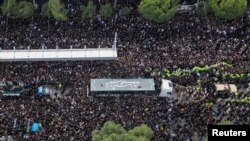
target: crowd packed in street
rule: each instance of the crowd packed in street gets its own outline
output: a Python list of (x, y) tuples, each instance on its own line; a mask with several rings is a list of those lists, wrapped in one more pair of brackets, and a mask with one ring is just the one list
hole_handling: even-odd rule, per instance
[[(78, 2), (67, 1), (66, 7), (70, 8), (69, 21), (61, 22), (34, 16), (32, 20), (12, 20), (0, 15), (0, 49), (34, 49), (77, 48), (98, 48), (99, 44), (101, 48), (112, 47), (115, 32), (119, 33), (117, 45), (118, 53), (118, 60), (43, 62), (0, 62), (0, 81), (7, 81), (22, 80), (33, 88), (20, 97), (4, 97), (0, 94), (0, 137), (10, 135), (19, 141), (23, 140), (28, 141), (87, 141), (91, 140), (91, 131), (101, 128), (105, 121), (113, 120), (128, 129), (144, 123), (150, 126), (154, 132), (152, 140), (157, 141), (174, 140), (178, 141), (199, 140), (207, 134), (207, 124), (216, 124), (224, 118), (238, 124), (250, 124), (250, 106), (243, 103), (217, 102), (216, 108), (204, 106), (204, 101), (215, 100), (215, 95), (210, 91), (204, 91), (196, 92), (184, 89), (181, 93), (192, 96), (194, 92), (204, 100), (184, 104), (177, 101), (158, 97), (163, 69), (174, 70), (179, 69), (190, 69), (194, 67), (214, 64), (224, 61), (235, 66), (227, 70), (227, 73), (250, 73), (250, 8), (241, 19), (223, 20), (210, 15), (202, 17), (190, 12), (178, 14), (169, 21), (163, 24), (152, 23), (144, 19), (134, 10), (127, 16), (115, 15), (111, 18), (104, 19), (98, 15), (91, 19), (83, 19), (80, 14)], [(157, 89), (153, 97), (146, 96), (110, 97), (95, 97), (91, 100), (87, 95), (87, 88), (92, 78), (154, 78)], [(72, 85), (73, 89), (69, 94), (53, 99), (48, 97), (42, 98), (35, 97), (38, 79), (51, 83), (60, 82)], [(27, 132), (27, 122), (37, 120), (42, 124), (41, 131), (33, 134)], [(197, 81), (188, 78), (169, 78), (175, 83), (188, 87)], [(210, 80), (204, 78), (204, 84), (207, 89), (211, 86)], [(234, 83), (249, 83), (249, 79), (242, 79)], [(12, 127), (16, 118), (16, 128)], [(131, 6), (135, 5), (132, 1)]]

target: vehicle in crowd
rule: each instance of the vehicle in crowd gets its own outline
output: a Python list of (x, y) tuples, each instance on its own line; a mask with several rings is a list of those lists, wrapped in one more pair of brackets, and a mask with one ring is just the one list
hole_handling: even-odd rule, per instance
[(155, 88), (155, 84), (154, 79), (150, 78), (140, 78), (136, 79), (91, 79), (90, 90), (90, 95), (94, 96), (115, 96), (134, 95), (142, 95), (154, 96), (159, 95), (159, 97), (168, 97), (172, 96), (174, 88), (173, 89), (173, 84), (170, 80), (164, 79), (162, 79), (161, 90), (160, 94), (156, 94)]

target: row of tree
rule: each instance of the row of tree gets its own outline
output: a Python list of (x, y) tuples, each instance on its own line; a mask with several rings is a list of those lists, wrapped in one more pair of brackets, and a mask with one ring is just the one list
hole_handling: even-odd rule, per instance
[(153, 132), (151, 128), (144, 124), (143, 124), (132, 129), (128, 131), (127, 131), (119, 124), (115, 124), (115, 123), (111, 121), (107, 121), (104, 125), (100, 130), (94, 130), (92, 133), (92, 141), (150, 141), (153, 135)]
[[(34, 13), (35, 7), (31, 2), (23, 1), (18, 2), (15, 0), (4, 0), (3, 5), (2, 3), (1, 10), (3, 15), (9, 18), (16, 19), (26, 19), (31, 17)], [(64, 3), (63, 3), (59, 0), (48, 0), (48, 2), (44, 3), (41, 8), (41, 16), (49, 18), (53, 18), (60, 21), (64, 21), (68, 19), (67, 14), (68, 13)], [(87, 5), (82, 5), (80, 9), (81, 9), (82, 17), (85, 18), (89, 18), (93, 17), (96, 13), (96, 5), (94, 5), (93, 1), (90, 0)], [(109, 2), (108, 4), (102, 5), (100, 6), (99, 13), (102, 16), (106, 18), (112, 16), (113, 12), (112, 6)], [(123, 7), (121, 11), (121, 15), (125, 15), (129, 14), (131, 8), (127, 7)]]
[(17, 3), (16, 0), (4, 0), (4, 2), (2, 6), (1, 7), (2, 14), (8, 17), (17, 18), (22, 18), (24, 19), (30, 17), (32, 14), (33, 16), (34, 9), (32, 3), (25, 1), (21, 1)]
[[(229, 20), (237, 18), (243, 15), (244, 13), (247, 9), (247, 0), (200, 0), (195, 6), (193, 10), (198, 14), (201, 15), (206, 15), (210, 13), (212, 13), (216, 16), (223, 19)], [(160, 23), (164, 22), (170, 19), (175, 16), (175, 15), (178, 11), (179, 0), (142, 0), (138, 8), (139, 13), (148, 20)]]
[[(247, 8), (247, 0), (200, 0), (200, 2), (195, 5), (194, 11), (198, 14), (202, 15), (206, 15), (213, 12), (214, 15), (223, 19), (229, 20), (237, 18), (243, 15)], [(141, 1), (138, 7), (138, 12), (145, 18), (149, 20), (154, 22), (161, 23), (165, 22), (175, 16), (178, 11), (179, 0), (141, 0)], [(18, 2), (15, 0), (4, 0), (4, 1), (1, 7), (2, 14), (9, 18), (18, 19), (24, 19), (28, 18), (32, 16), (34, 12), (34, 7), (32, 3), (24, 0)], [(48, 2), (44, 3), (41, 8), (41, 15), (45, 17), (52, 18), (63, 21), (68, 19), (67, 16), (67, 10), (64, 4), (59, 0), (48, 0)], [(95, 5), (94, 5), (93, 1), (89, 0), (88, 4), (81, 6), (82, 17), (86, 18), (90, 18), (95, 15), (97, 10)], [(109, 4), (101, 5), (99, 10), (99, 14), (104, 17), (108, 17), (112, 16), (113, 12), (112, 4), (108, 3)], [(128, 15), (132, 9), (128, 7), (123, 7), (120, 11), (120, 15)]]
[[(115, 123), (111, 121), (107, 121), (101, 129), (99, 131), (98, 129), (93, 131), (92, 134), (92, 141), (150, 141), (153, 135), (153, 132), (151, 128), (144, 124), (138, 126), (134, 128), (127, 131), (119, 124), (115, 124)], [(216, 124), (221, 125), (234, 125), (234, 122), (226, 119), (227, 118), (222, 118), (222, 120), (218, 123)], [(207, 141), (207, 137), (208, 136), (204, 137), (204, 140)]]

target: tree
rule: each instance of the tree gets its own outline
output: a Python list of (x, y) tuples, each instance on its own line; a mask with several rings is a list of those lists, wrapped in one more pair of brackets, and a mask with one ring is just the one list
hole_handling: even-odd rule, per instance
[(61, 0), (49, 0), (48, 5), (48, 7), (51, 12), (53, 16), (56, 20), (64, 21), (68, 19), (67, 16), (67, 10), (65, 8), (64, 4), (59, 1)]
[(206, 16), (206, 14), (210, 13), (211, 9), (211, 8), (208, 3), (209, 2), (204, 0), (199, 3), (198, 4), (195, 8), (194, 10), (196, 14), (197, 13), (198, 15), (205, 16)]
[(48, 2), (47, 2), (43, 4), (41, 10), (41, 15), (44, 17), (52, 18), (53, 16), (48, 6)]
[(28, 18), (33, 15), (34, 10), (33, 6), (31, 2), (23, 1), (19, 1), (21, 2), (17, 3), (16, 0), (4, 0), (4, 2), (2, 6), (1, 5), (1, 9), (3, 14), (4, 15), (9, 18), (17, 19), (21, 18), (19, 19), (24, 19)]
[(148, 125), (143, 124), (139, 126), (134, 128), (129, 131), (128, 132), (129, 135), (132, 135), (138, 137), (145, 137), (146, 140), (150, 140), (152, 137), (153, 132), (152, 129), (147, 126)]
[(96, 130), (92, 132), (92, 141), (150, 141), (150, 140), (152, 137), (153, 132), (151, 128), (150, 128), (146, 125), (142, 125), (138, 127), (136, 127), (127, 132), (120, 124), (116, 124), (111, 121), (109, 121), (104, 124), (104, 126), (100, 129), (102, 130)]
[(131, 10), (129, 7), (126, 6), (122, 8), (121, 11), (121, 15), (124, 16), (129, 15), (129, 14)]
[(234, 19), (243, 15), (247, 8), (247, 0), (208, 0), (209, 4), (214, 14), (219, 17), (223, 19), (229, 20)]
[(88, 2), (87, 6), (82, 5), (81, 7), (82, 17), (85, 18), (89, 18), (93, 17), (96, 13), (96, 5), (94, 5), (92, 0), (88, 1)]
[(101, 5), (100, 10), (99, 12), (101, 16), (105, 17), (105, 18), (113, 16), (112, 15), (113, 11), (112, 7), (110, 3), (103, 5)]
[(18, 13), (16, 14), (17, 18), (25, 19), (31, 17), (33, 15), (34, 11), (34, 10), (33, 6), (31, 2), (21, 1), (18, 3), (17, 10), (18, 8)]
[(162, 23), (174, 17), (177, 12), (177, 5), (179, 2), (179, 0), (142, 0), (140, 3), (138, 10), (139, 10), (139, 13), (141, 13), (143, 17), (151, 21), (157, 22), (158, 23)]
[(16, 17), (17, 9), (17, 4), (16, 0), (4, 0), (4, 1), (1, 7), (1, 12), (2, 10), (3, 15), (9, 18), (14, 18)]

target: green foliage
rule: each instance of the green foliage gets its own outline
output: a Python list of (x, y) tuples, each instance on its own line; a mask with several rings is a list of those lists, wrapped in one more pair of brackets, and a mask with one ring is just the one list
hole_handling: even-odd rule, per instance
[(139, 10), (139, 13), (141, 13), (143, 17), (151, 21), (157, 22), (158, 23), (162, 23), (174, 17), (177, 12), (177, 4), (180, 2), (177, 0), (142, 0), (140, 3), (138, 10)]
[(194, 10), (196, 14), (197, 12), (197, 14), (202, 16), (206, 16), (206, 14), (210, 13), (211, 9), (208, 3), (208, 1), (202, 1), (198, 4), (197, 8), (196, 6)]
[(49, 18), (53, 17), (53, 16), (48, 6), (48, 2), (47, 2), (43, 4), (41, 10), (41, 15), (44, 17), (48, 17)]
[(104, 126), (100, 129), (102, 130), (96, 130), (92, 132), (92, 141), (150, 141), (151, 138), (153, 133), (152, 129), (145, 125), (142, 125), (131, 130), (127, 132), (120, 124), (116, 124), (110, 121), (109, 121), (104, 124)]
[(234, 123), (233, 122), (228, 120), (222, 119), (222, 121), (217, 124), (220, 125), (233, 125)]
[(206, 136), (207, 137), (203, 137), (202, 141), (208, 141), (208, 137)]
[(99, 12), (101, 16), (105, 17), (105, 18), (113, 16), (112, 15), (113, 11), (112, 7), (110, 3), (103, 5), (101, 5), (100, 10)]
[(18, 6), (17, 10), (18, 8), (18, 13), (15, 15), (19, 18), (25, 19), (28, 18), (32, 16), (34, 12), (34, 10), (33, 6), (31, 2), (30, 2), (23, 1), (19, 2)]
[(85, 18), (89, 18), (93, 17), (96, 13), (96, 5), (94, 5), (92, 0), (89, 1), (87, 6), (82, 5), (81, 7), (82, 17)]
[(116, 124), (110, 121), (109, 121), (107, 122), (106, 122), (102, 128), (100, 129), (102, 130), (96, 130), (92, 132), (93, 140), (94, 141), (104, 141), (105, 139), (108, 140), (106, 139), (119, 138), (115, 135), (118, 135), (126, 133), (125, 129), (121, 127), (121, 125), (120, 124)]
[(213, 102), (205, 102), (205, 107), (209, 108), (213, 106)]
[(121, 11), (121, 15), (124, 16), (129, 15), (129, 14), (131, 10), (129, 7), (126, 6), (122, 8)]
[(209, 4), (211, 8), (215, 15), (221, 18), (228, 20), (234, 19), (243, 15), (247, 8), (247, 0), (209, 0)]
[(240, 101), (243, 103), (248, 104), (250, 105), (250, 96), (248, 96), (246, 97)]
[[(203, 67), (199, 67), (199, 66), (194, 67), (190, 70), (183, 70), (179, 69), (175, 71), (171, 72), (171, 71), (165, 69), (163, 74), (165, 78), (166, 77), (179, 76), (183, 76), (190, 75), (194, 72), (195, 73), (206, 72), (212, 70), (224, 69), (224, 67), (232, 68), (233, 67), (232, 64), (231, 64), (224, 62), (219, 62), (221, 63), (214, 64), (209, 66), (207, 65)], [(230, 77), (232, 75), (231, 73)], [(245, 74), (244, 75), (245, 77)]]
[(3, 14), (4, 15), (9, 18), (15, 18), (17, 11), (16, 13), (17, 9), (17, 4), (16, 0), (4, 0), (4, 1), (1, 7), (1, 10)]
[(67, 16), (67, 10), (65, 8), (64, 4), (59, 1), (61, 0), (49, 0), (48, 5), (48, 7), (52, 14), (55, 19), (60, 21), (64, 21), (68, 19)]
[(147, 126), (148, 125), (143, 124), (139, 126), (134, 128), (129, 131), (128, 130), (128, 134), (138, 137), (145, 137), (146, 140), (150, 141), (150, 140), (152, 137), (153, 132), (152, 129)]
[(4, 2), (2, 6), (1, 7), (1, 8), (3, 15), (7, 16), (8, 18), (19, 19), (24, 19), (28, 18), (33, 15), (34, 10), (33, 6), (31, 2), (21, 1), (18, 3), (17, 4), (16, 0), (4, 0)]

